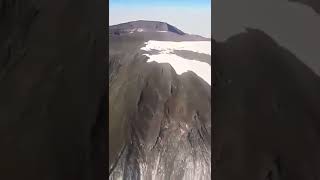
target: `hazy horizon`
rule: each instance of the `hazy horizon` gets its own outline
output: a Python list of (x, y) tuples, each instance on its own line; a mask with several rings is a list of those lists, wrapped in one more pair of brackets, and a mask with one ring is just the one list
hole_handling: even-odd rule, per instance
[(109, 7), (109, 26), (127, 22), (140, 20), (155, 21), (162, 21), (174, 26), (188, 34), (193, 34), (200, 35), (206, 37), (211, 37), (211, 0), (185, 0), (157, 1), (151, 2), (144, 0), (117, 0), (110, 0)]

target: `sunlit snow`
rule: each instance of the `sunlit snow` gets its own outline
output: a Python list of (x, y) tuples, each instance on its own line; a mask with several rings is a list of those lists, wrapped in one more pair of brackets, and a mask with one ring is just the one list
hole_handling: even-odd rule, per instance
[(146, 41), (146, 46), (141, 49), (144, 50), (149, 51), (153, 49), (154, 49), (162, 51), (184, 50), (211, 55), (211, 41), (184, 41), (180, 42), (166, 41), (159, 41), (151, 40), (147, 42)]
[(141, 28), (138, 28), (137, 31), (139, 32), (143, 32), (145, 30)]
[(194, 72), (196, 74), (210, 85), (211, 85), (211, 68), (209, 64), (201, 61), (186, 59), (181, 57), (174, 54), (173, 53), (174, 50), (184, 50), (211, 55), (211, 41), (185, 41), (181, 42), (163, 41), (152, 41), (154, 40), (146, 42), (146, 46), (141, 48), (142, 50), (149, 51), (155, 50), (159, 51), (159, 54), (143, 54), (149, 57), (148, 62), (154, 61), (160, 63), (168, 63), (175, 69), (176, 73), (180, 75), (185, 72), (190, 71)]

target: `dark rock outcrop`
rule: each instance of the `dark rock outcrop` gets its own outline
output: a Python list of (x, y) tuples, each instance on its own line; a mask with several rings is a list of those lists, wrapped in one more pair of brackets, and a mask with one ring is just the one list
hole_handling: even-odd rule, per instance
[(79, 180), (104, 179), (106, 166), (105, 144), (106, 140), (105, 135), (106, 114), (103, 106), (106, 102), (106, 89), (105, 85), (107, 80), (106, 43), (107, 1), (89, 0), (28, 1), (8, 0), (0, 0), (0, 7), (0, 135), (0, 179), (7, 180), (29, 179), (36, 180)]

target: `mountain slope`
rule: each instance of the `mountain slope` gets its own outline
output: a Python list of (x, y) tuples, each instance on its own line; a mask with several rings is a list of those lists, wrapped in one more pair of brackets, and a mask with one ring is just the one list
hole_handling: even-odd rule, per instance
[(153, 21), (148, 21), (141, 20), (137, 21), (134, 21), (110, 26), (109, 29), (109, 34), (112, 38), (116, 38), (119, 36), (126, 37), (124, 38), (132, 37), (140, 39), (149, 40), (159, 40), (166, 41), (164, 40), (173, 41), (208, 41), (211, 39), (209, 38), (205, 38), (201, 36), (197, 35), (188, 34), (169, 24), (163, 22)]
[(148, 21), (138, 20), (140, 21), (136, 21), (124, 23), (112, 26), (109, 27), (109, 33), (114, 34), (126, 33), (135, 32), (170, 32), (175, 33), (181, 35), (185, 35), (185, 33), (173, 26), (169, 24), (163, 22), (153, 21)]
[[(168, 32), (156, 32), (151, 37), (149, 32), (143, 31), (141, 32), (117, 35), (109, 34), (110, 39), (109, 72), (109, 144), (110, 149), (109, 154), (110, 160), (109, 179), (123, 178), (128, 179), (148, 179), (152, 180), (181, 179), (210, 179), (211, 171), (211, 100), (210, 85), (204, 81), (196, 74), (190, 71), (178, 75), (173, 67), (167, 63), (148, 62), (149, 57), (145, 55), (146, 51), (141, 50), (151, 38), (165, 43), (169, 40), (175, 41), (182, 36), (186, 40), (194, 41), (194, 37), (169, 32), (170, 36), (160, 36)], [(158, 52), (147, 52), (151, 55)]]

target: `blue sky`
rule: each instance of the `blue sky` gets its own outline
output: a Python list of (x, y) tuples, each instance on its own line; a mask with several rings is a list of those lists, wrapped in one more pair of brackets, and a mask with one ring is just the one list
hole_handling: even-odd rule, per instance
[(153, 5), (162, 6), (181, 7), (210, 7), (211, 3), (211, 0), (109, 0), (109, 5), (112, 6), (117, 6), (121, 5), (130, 6), (155, 6)]
[(211, 37), (211, 0), (109, 0), (109, 25), (112, 25), (131, 21), (140, 20), (149, 20), (166, 22), (178, 28), (187, 33), (201, 35), (207, 37)]

